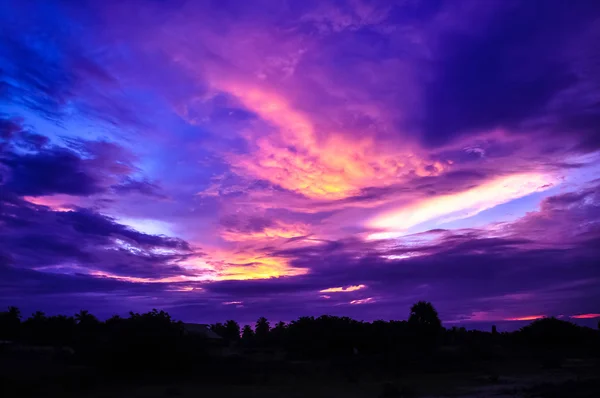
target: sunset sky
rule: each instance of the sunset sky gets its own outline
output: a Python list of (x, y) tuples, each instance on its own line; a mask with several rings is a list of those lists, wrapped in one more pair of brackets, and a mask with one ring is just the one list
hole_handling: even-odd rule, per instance
[(248, 323), (263, 315), (273, 321), (288, 321), (303, 315), (343, 315), (365, 320), (406, 319), (411, 304), (421, 299), (433, 302), (446, 326), (510, 322), (548, 316), (595, 323), (600, 316), (600, 3), (592, 1), (428, 0), (381, 1), (209, 0), (48, 1), (0, 0), (0, 306), (17, 305), (25, 312), (72, 313), (85, 308), (101, 317), (160, 308), (185, 321), (210, 322), (232, 319)]

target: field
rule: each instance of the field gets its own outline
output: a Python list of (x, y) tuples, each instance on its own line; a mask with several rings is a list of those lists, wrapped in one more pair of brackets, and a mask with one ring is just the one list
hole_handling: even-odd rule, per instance
[(281, 397), (298, 398), (345, 397), (349, 398), (406, 397), (461, 397), (468, 398), (491, 397), (536, 397), (559, 398), (600, 397), (600, 365), (596, 359), (567, 359), (559, 368), (547, 369), (537, 361), (479, 362), (476, 369), (468, 371), (454, 371), (450, 369), (440, 369), (430, 372), (400, 370), (393, 372), (370, 369), (370, 363), (360, 364), (361, 358), (353, 358), (352, 363), (325, 361), (258, 361), (241, 358), (214, 363), (213, 369), (197, 374), (190, 372), (178, 375), (117, 375), (101, 375), (90, 369), (37, 355), (30, 355), (19, 360), (2, 361), (3, 398), (34, 396), (69, 398), (74, 397), (154, 398), (163, 397)]

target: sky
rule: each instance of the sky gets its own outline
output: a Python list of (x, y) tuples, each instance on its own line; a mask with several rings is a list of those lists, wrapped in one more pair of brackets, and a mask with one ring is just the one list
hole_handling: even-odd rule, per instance
[(411, 303), (424, 299), (435, 304), (445, 325), (507, 324), (551, 315), (579, 322), (597, 322), (600, 315), (600, 51), (600, 4), (590, 1), (432, 0), (374, 1), (210, 0), (50, 1), (0, 1), (0, 306), (17, 305), (25, 312), (72, 313), (85, 308), (101, 317), (160, 308), (188, 322), (212, 322), (233, 319), (246, 323), (265, 315), (271, 321), (289, 321), (303, 315), (342, 315), (364, 320), (407, 319)]

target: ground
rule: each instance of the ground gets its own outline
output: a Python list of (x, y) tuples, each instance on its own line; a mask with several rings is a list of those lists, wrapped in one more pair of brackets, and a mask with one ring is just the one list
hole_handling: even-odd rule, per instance
[(89, 398), (111, 397), (116, 398), (202, 397), (250, 397), (273, 398), (277, 397), (296, 398), (328, 398), (333, 397), (356, 398), (380, 398), (420, 397), (427, 398), (439, 397), (472, 398), (494, 397), (499, 398), (560, 398), (600, 398), (600, 372), (596, 362), (589, 361), (575, 366), (568, 366), (558, 369), (542, 369), (521, 364), (508, 365), (503, 369), (497, 369), (501, 373), (476, 372), (425, 374), (408, 374), (384, 381), (365, 378), (350, 380), (299, 377), (295, 379), (261, 381), (253, 383), (209, 385), (191, 382), (177, 383), (158, 383), (141, 386), (109, 388), (96, 391), (83, 396)]

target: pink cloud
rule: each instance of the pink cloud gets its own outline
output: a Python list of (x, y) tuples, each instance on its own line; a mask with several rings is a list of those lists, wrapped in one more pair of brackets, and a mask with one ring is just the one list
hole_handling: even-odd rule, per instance
[(590, 313), (588, 314), (584, 314), (574, 315), (570, 316), (570, 318), (579, 319), (589, 319), (600, 318), (600, 314), (594, 313)]

